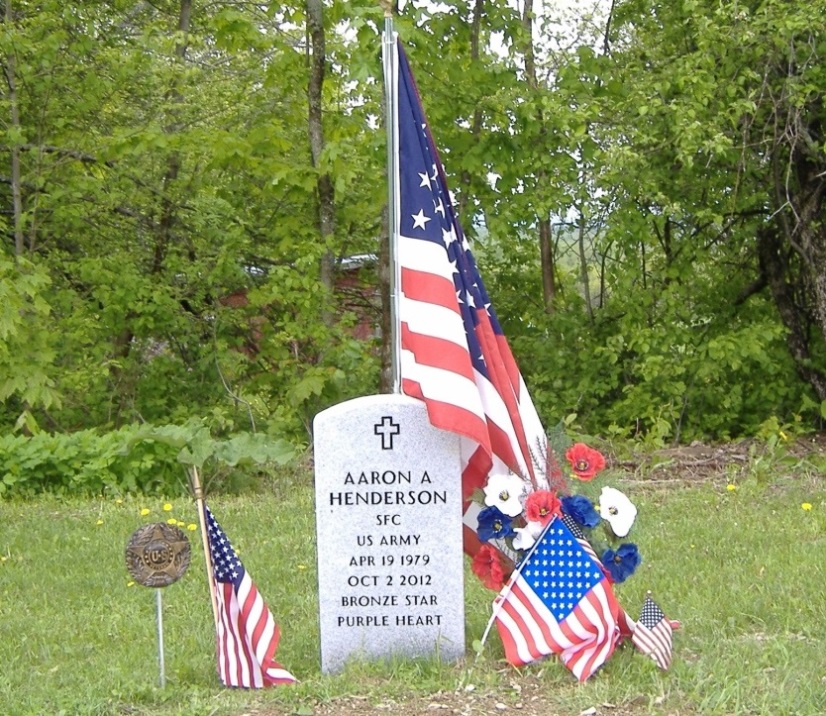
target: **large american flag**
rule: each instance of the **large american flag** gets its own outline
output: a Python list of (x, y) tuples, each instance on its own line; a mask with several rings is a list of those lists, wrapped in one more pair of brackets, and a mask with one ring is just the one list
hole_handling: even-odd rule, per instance
[(297, 680), (274, 659), (280, 636), (279, 628), (228, 539), (209, 509), (205, 506), (208, 539), (213, 569), (212, 573), (217, 602), (217, 652), (219, 677), (225, 686), (254, 688), (293, 683)]
[(512, 665), (520, 666), (557, 653), (561, 660), (581, 682), (590, 677), (612, 654), (617, 640), (620, 609), (604, 574), (561, 519), (554, 519), (494, 602), (494, 616), (505, 650), (505, 656)]
[(505, 472), (509, 469), (531, 480), (538, 487), (545, 478), (536, 458), (547, 455), (547, 441), (544, 430), (496, 316), (468, 244), (455, 215), (447, 183), (404, 52), (397, 40), (395, 68), (389, 78), (396, 108), (395, 207), (400, 289), (398, 316), (401, 343), (400, 370), (402, 392), (425, 401), (431, 424), (462, 436), (462, 489), (466, 504), (465, 551), (473, 555), (480, 547), (475, 531), (475, 504), (468, 501), (474, 490), (484, 486), (491, 471)]

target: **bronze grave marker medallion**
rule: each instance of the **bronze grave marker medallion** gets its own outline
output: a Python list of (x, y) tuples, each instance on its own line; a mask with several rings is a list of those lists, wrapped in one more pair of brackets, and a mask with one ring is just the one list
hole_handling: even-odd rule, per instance
[(164, 523), (153, 523), (136, 530), (131, 537), (126, 548), (126, 566), (131, 576), (140, 584), (150, 587), (166, 587), (178, 580), (185, 572), (189, 565), (191, 556), (190, 544), (184, 532), (177, 527)]

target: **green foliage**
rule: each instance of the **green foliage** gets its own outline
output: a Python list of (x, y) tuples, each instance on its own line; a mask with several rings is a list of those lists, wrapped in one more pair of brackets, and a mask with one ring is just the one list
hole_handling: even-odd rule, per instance
[[(233, 430), (250, 430), (306, 442), (314, 414), (337, 401), (378, 390), (380, 366), (376, 342), (353, 339), (352, 325), (364, 317), (378, 324), (378, 308), (371, 297), (351, 311), (321, 280), (322, 258), (379, 253), (386, 188), (380, 52), (381, 7), (367, 0), (325, 3), (328, 67), (323, 90), (325, 148), (316, 168), (309, 151), (305, 4), (195, 4), (187, 33), (177, 32), (177, 5), (90, 2), (71, 7), (53, 1), (14, 5), (0, 41), (0, 52), (14, 55), (19, 126), (13, 126), (10, 95), (0, 96), (4, 151), (19, 155), (24, 254), (12, 262), (11, 223), (1, 218), (6, 239), (0, 252), (0, 428), (28, 432), (114, 431), (134, 423), (177, 424), (205, 415)], [(481, 272), (545, 424), (576, 411), (584, 430), (665, 442), (752, 434), (772, 415), (811, 429), (822, 425), (824, 400), (811, 377), (826, 373), (826, 356), (815, 292), (823, 234), (816, 220), (820, 191), (800, 192), (824, 174), (821, 112), (823, 1), (795, 7), (772, 1), (758, 7), (697, 1), (672, 5), (636, 0), (616, 4), (607, 38), (605, 18), (582, 16), (560, 23), (559, 10), (544, 8), (530, 33), (514, 4), (451, 2), (433, 6), (406, 3), (395, 22), (411, 58), (429, 119), (469, 236), (477, 236)], [(538, 221), (554, 218), (556, 296), (546, 312), (537, 242)], [(335, 233), (320, 241), (317, 172), (329, 173), (335, 192)], [(781, 281), (757, 290), (770, 256), (783, 257)], [(773, 252), (758, 252), (768, 226), (776, 233)], [(5, 184), (0, 198), (12, 216), (12, 193)]]
[[(23, 258), (15, 262), (6, 259), (0, 253), (0, 404), (8, 401), (19, 410), (22, 404), (27, 409), (49, 408), (59, 404), (59, 395), (55, 389), (51, 364), (56, 354), (52, 331), (50, 308), (43, 296), (49, 284), (49, 277), (45, 271)], [(17, 419), (21, 416), (11, 413), (10, 418)]]
[(93, 429), (66, 434), (37, 433), (31, 437), (8, 435), (0, 436), (0, 495), (9, 496), (45, 493), (95, 495), (108, 494), (186, 494), (188, 490), (185, 466), (231, 466), (258, 464), (284, 464), (295, 457), (295, 450), (285, 441), (260, 434), (240, 433), (224, 439), (213, 439), (210, 429), (199, 420), (182, 425), (155, 426), (144, 424), (125, 426), (118, 430), (102, 433)]

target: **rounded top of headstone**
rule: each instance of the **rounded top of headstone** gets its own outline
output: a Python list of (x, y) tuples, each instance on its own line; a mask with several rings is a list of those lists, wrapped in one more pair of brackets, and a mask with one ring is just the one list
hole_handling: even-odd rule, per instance
[(184, 532), (175, 526), (164, 523), (153, 523), (136, 530), (132, 535), (127, 545), (125, 554), (127, 569), (136, 582), (149, 587), (165, 587), (177, 581), (185, 572), (189, 565), (191, 556), (190, 544)]

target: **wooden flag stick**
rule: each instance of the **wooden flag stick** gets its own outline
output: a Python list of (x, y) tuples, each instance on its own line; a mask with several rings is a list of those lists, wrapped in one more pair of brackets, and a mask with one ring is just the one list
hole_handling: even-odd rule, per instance
[(198, 511), (208, 582), (212, 607), (216, 630), (219, 625), (218, 609), (212, 561), (209, 546), (203, 493), (199, 478), (197, 467), (193, 465), (189, 471), (190, 482)]

